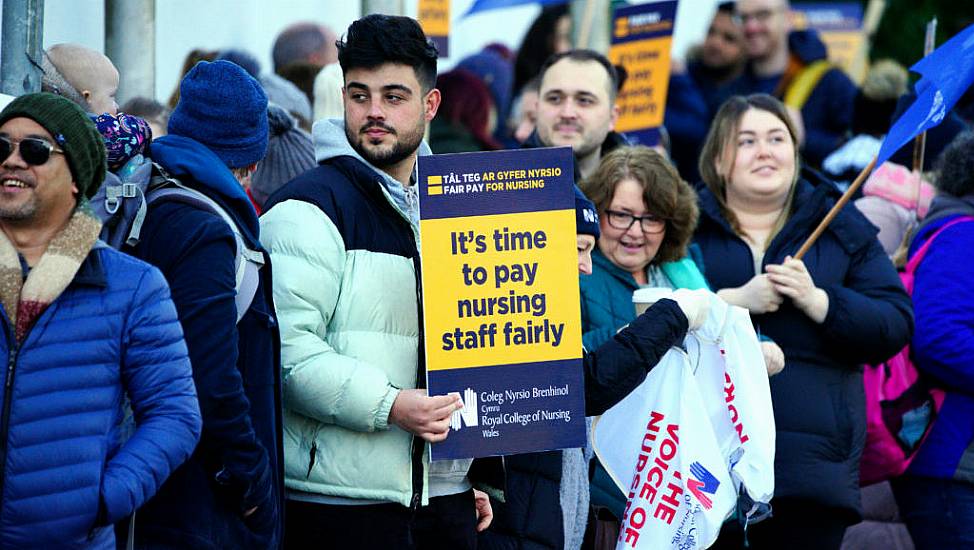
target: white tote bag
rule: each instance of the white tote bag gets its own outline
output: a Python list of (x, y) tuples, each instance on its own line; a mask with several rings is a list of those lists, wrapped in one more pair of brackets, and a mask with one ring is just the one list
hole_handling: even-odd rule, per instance
[(675, 348), (667, 353), (642, 384), (621, 402), (597, 419), (593, 427), (593, 447), (609, 474), (628, 497), (627, 507), (622, 521), (617, 549), (700, 549), (708, 547), (716, 540), (722, 524), (735, 508), (737, 497), (729, 473), (729, 467), (718, 445), (687, 354)]
[(713, 295), (707, 321), (700, 329), (688, 335), (686, 342), (691, 364), (707, 365), (709, 368), (695, 368), (695, 376), (706, 404), (713, 429), (722, 454), (731, 466), (731, 474), (739, 493), (745, 492), (755, 503), (769, 503), (774, 491), (774, 475), (775, 427), (767, 372), (762, 352), (747, 310), (731, 305)]

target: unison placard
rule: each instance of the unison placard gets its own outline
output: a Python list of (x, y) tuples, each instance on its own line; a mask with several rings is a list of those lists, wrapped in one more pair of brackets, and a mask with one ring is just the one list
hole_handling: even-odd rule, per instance
[(419, 168), (421, 250), (427, 383), (430, 395), (460, 393), (465, 408), (454, 414), (448, 439), (431, 447), (433, 460), (498, 455), (583, 446), (585, 441), (584, 392), (581, 367), (582, 352), (575, 229), (573, 159), (570, 147), (420, 157)]

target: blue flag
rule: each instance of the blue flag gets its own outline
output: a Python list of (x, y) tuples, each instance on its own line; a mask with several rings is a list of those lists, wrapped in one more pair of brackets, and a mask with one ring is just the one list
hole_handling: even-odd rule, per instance
[(974, 81), (974, 24), (959, 33), (933, 52), (912, 66), (911, 70), (922, 75), (921, 80), (914, 86), (918, 97), (891, 127), (880, 149), (876, 165), (880, 165), (917, 135), (926, 130), (941, 123), (950, 110)]
[(475, 0), (463, 17), (465, 17), (477, 12), (522, 5), (535, 4), (539, 4), (543, 6), (566, 3), (569, 0)]

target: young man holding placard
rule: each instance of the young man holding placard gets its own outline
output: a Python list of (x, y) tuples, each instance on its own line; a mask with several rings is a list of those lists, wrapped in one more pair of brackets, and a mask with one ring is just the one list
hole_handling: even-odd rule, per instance
[(372, 14), (352, 24), (338, 50), (344, 77), (345, 120), (323, 120), (315, 125), (316, 158), (320, 164), (270, 197), (261, 223), (264, 242), (274, 261), (274, 293), (281, 324), (284, 383), (287, 506), (286, 543), (289, 547), (321, 546), (350, 548), (474, 548), (477, 531), (489, 525), (491, 513), (485, 494), (472, 491), (467, 475), (469, 460), (429, 462), (426, 445), (447, 438), (451, 414), (461, 406), (458, 395), (427, 396), (423, 362), (418, 241), (418, 203), (414, 173), (417, 155), (430, 153), (422, 138), (425, 126), (435, 115), (441, 99), (435, 81), (437, 52), (414, 19)]

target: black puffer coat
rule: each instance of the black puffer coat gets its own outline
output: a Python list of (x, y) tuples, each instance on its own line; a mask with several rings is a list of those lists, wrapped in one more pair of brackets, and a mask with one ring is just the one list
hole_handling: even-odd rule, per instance
[[(784, 351), (785, 369), (770, 380), (777, 434), (775, 465), (775, 496), (800, 498), (848, 512), (850, 524), (859, 520), (861, 513), (859, 490), (859, 463), (865, 439), (865, 409), (861, 364), (881, 362), (900, 350), (913, 335), (912, 305), (892, 265), (876, 238), (876, 229), (856, 209), (845, 207), (803, 259), (816, 285), (828, 294), (829, 308), (825, 321), (819, 326), (787, 300), (777, 312), (751, 316), (757, 330), (775, 341)], [(703, 252), (709, 282), (715, 290), (742, 286), (755, 275), (751, 249), (734, 233), (720, 211), (716, 198), (707, 188), (698, 189), (702, 216), (694, 239)], [(799, 181), (791, 217), (766, 251), (761, 265), (780, 264), (788, 254), (793, 256), (840, 196), (837, 187), (812, 171), (804, 171)]]

